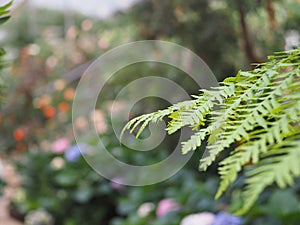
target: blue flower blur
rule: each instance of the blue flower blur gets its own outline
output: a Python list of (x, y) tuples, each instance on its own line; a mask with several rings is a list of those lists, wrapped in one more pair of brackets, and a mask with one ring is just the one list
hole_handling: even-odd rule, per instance
[(242, 219), (243, 218), (239, 217), (223, 212), (219, 212), (221, 213), (218, 213), (212, 225), (241, 225), (242, 223)]
[(81, 157), (82, 153), (86, 147), (84, 144), (76, 144), (67, 149), (66, 153), (65, 151), (65, 156), (66, 160), (70, 162), (74, 162), (79, 161), (77, 160)]

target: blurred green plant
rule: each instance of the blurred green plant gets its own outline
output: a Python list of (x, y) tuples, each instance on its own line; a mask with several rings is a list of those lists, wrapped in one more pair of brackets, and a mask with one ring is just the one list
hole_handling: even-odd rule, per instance
[[(162, 225), (178, 225), (184, 216), (198, 212), (206, 212), (204, 211), (217, 212), (227, 205), (219, 201), (215, 201), (213, 198), (214, 189), (216, 192), (217, 182), (217, 177), (212, 175), (212, 176), (199, 179), (199, 177), (196, 172), (188, 169), (183, 169), (176, 175), (170, 179), (158, 185), (147, 186), (143, 187), (133, 187), (128, 190), (127, 194), (120, 198), (118, 209), (120, 216), (112, 221), (111, 225), (141, 225), (145, 224)], [(179, 204), (178, 209), (168, 209), (168, 201), (170, 200)], [(163, 210), (163, 216), (159, 212), (161, 203), (166, 210)]]
[[(221, 182), (215, 198), (219, 198), (228, 187), (236, 181), (238, 174), (243, 168), (247, 170), (244, 190), (242, 195), (243, 203), (237, 214), (245, 214), (256, 201), (265, 188), (275, 183), (282, 189), (294, 184), (294, 178), (300, 176), (300, 125), (300, 80), (299, 76), (300, 66), (300, 48), (286, 52), (279, 53), (269, 57), (270, 61), (259, 66), (252, 71), (244, 72), (240, 71), (236, 77), (230, 77), (221, 82), (219, 87), (215, 87), (211, 90), (201, 90), (202, 93), (193, 100), (178, 103), (168, 108), (132, 119), (123, 129), (123, 133), (127, 130), (133, 131), (137, 129), (137, 138), (150, 122), (157, 122), (167, 116), (171, 119), (166, 129), (170, 135), (187, 125), (196, 132), (186, 141), (182, 143), (182, 152), (185, 154), (197, 149), (208, 136), (207, 154), (200, 160), (200, 169), (205, 170), (214, 162), (222, 152), (227, 152), (228, 156), (218, 163)], [(235, 146), (231, 152), (226, 151), (230, 146)]]
[[(22, 183), (21, 187), (15, 195), (12, 201), (13, 210), (22, 216), (22, 218), (32, 211), (42, 208), (48, 211), (55, 218), (55, 224), (78, 225), (106, 224), (109, 219), (115, 215), (116, 201), (119, 192), (110, 187), (110, 182), (103, 179), (95, 172), (90, 168), (81, 156), (73, 152), (70, 156), (48, 152), (36, 151), (24, 155), (25, 160), (20, 160), (17, 164), (17, 170), (22, 177)], [(97, 213), (90, 213), (96, 209)]]
[(164, 1), (154, 0), (143, 0), (132, 8), (129, 15), (136, 20), (139, 34), (143, 39), (158, 39), (169, 40), (187, 47), (194, 51), (197, 54), (206, 62), (220, 81), (229, 76), (236, 73), (238, 69), (249, 69), (251, 63), (265, 62), (267, 55), (280, 51), (284, 48), (285, 36), (289, 30), (299, 30), (300, 14), (298, 13), (299, 3), (297, 0), (261, 0), (245, 2), (240, 0), (204, 0), (200, 1), (194, 0), (187, 1), (181, 0), (168, 0)]
[[(184, 169), (175, 176), (159, 185), (155, 185), (147, 187), (134, 187), (127, 190), (126, 195), (122, 195), (118, 202), (118, 211), (119, 217), (112, 220), (112, 225), (139, 225), (148, 224), (163, 225), (180, 224), (183, 218), (190, 215), (197, 213), (209, 212), (215, 214), (221, 211), (233, 212), (241, 206), (240, 189), (242, 185), (240, 181), (240, 185), (219, 200), (216, 200), (212, 197), (217, 189), (217, 177), (213, 175), (208, 176), (204, 174), (198, 175), (195, 170), (192, 173), (190, 169)], [(243, 225), (297, 225), (300, 221), (300, 213), (299, 184), (294, 187), (283, 190), (278, 190), (274, 187), (270, 188), (254, 206), (248, 213), (243, 216)], [(168, 212), (164, 215), (160, 217), (156, 216), (161, 200), (166, 199), (172, 199), (181, 206), (178, 210)]]
[(2, 175), (0, 175), (0, 197), (3, 193), (3, 189), (6, 185), (6, 182), (2, 179)]
[[(7, 21), (10, 17), (9, 15), (8, 15), (10, 11), (9, 12), (9, 8), (12, 4), (12, 1), (4, 5), (0, 6), (0, 25), (1, 25)], [(0, 103), (2, 102), (4, 93), (4, 82), (2, 74), (1, 73), (0, 80)], [(5, 54), (5, 50), (1, 47), (0, 48), (0, 71), (4, 68), (5, 64), (5, 60), (4, 62), (3, 58)]]
[[(236, 8), (231, 6), (231, 1), (216, 0), (212, 1), (172, 1), (142, 1), (127, 12), (121, 12), (106, 21), (75, 15), (72, 26), (64, 27), (64, 18), (61, 13), (40, 9), (36, 11), (37, 21), (35, 33), (30, 29), (34, 27), (27, 19), (30, 12), (25, 10), (22, 16), (7, 27), (10, 39), (6, 40), (17, 53), (13, 70), (15, 77), (11, 94), (10, 105), (4, 115), (7, 119), (1, 128), (1, 144), (5, 142), (3, 149), (11, 150), (16, 148), (18, 152), (30, 151), (24, 155), (25, 161), (19, 161), (18, 170), (23, 179), (23, 186), (14, 198), (13, 204), (23, 216), (36, 209), (44, 208), (56, 218), (57, 224), (81, 224), (98, 225), (107, 214), (107, 209), (111, 209), (115, 216), (114, 224), (130, 225), (145, 224), (178, 224), (183, 216), (200, 211), (209, 211), (227, 210), (227, 204), (222, 209), (220, 202), (214, 200), (213, 195), (217, 187), (215, 177), (199, 179), (190, 167), (182, 176), (176, 176), (169, 182), (156, 186), (136, 188), (122, 188), (122, 194), (112, 188), (111, 183), (98, 177), (81, 158), (77, 161), (76, 154), (66, 157), (74, 157), (75, 162), (68, 161), (65, 156), (45, 151), (53, 139), (65, 135), (69, 137), (71, 116), (70, 107), (78, 77), (71, 72), (62, 77), (67, 71), (90, 60), (109, 49), (130, 41), (155, 38), (172, 41), (189, 47), (203, 58), (217, 74), (227, 75), (244, 66), (246, 59), (242, 56), (240, 48), (243, 38), (237, 37), (240, 33), (239, 22)], [(282, 49), (284, 32), (288, 29), (295, 29), (299, 24), (297, 9), (293, 15), (288, 13), (288, 19), (283, 16), (277, 16), (278, 27), (270, 31), (267, 26), (265, 11), (263, 0), (244, 4), (247, 19), (251, 28), (250, 35), (255, 44), (255, 50), (263, 59), (267, 52)], [(122, 148), (112, 133), (106, 131), (102, 138), (115, 157), (132, 164), (145, 165), (164, 158), (169, 152), (163, 148), (145, 153)], [(184, 206), (180, 212), (167, 214), (164, 218), (157, 218), (154, 209), (148, 217), (139, 217), (137, 210), (142, 203), (152, 201), (155, 205), (163, 198), (172, 198)], [(281, 224), (280, 220), (289, 220), (290, 211), (271, 210), (267, 212), (255, 205), (255, 210), (249, 212), (250, 217), (247, 224)], [(105, 88), (107, 100), (119, 91), (128, 80), (117, 75)], [(274, 2), (277, 15), (282, 15), (294, 7), (286, 8), (283, 1)], [(140, 65), (141, 71), (147, 66), (149, 74), (160, 74), (163, 69), (153, 69), (151, 65)], [(119, 74), (140, 74), (136, 67), (123, 69)], [(179, 85), (188, 84), (177, 71), (171, 70), (172, 76), (177, 73)], [(97, 145), (96, 137), (91, 137), (86, 143), (93, 146)], [(236, 197), (234, 201), (238, 209), (242, 201), (235, 191)], [(143, 104), (142, 109), (150, 111), (149, 104)], [(270, 210), (272, 202), (263, 201)], [(141, 110), (133, 111), (134, 115), (140, 114)], [(77, 121), (83, 127), (85, 122)], [(293, 191), (293, 197), (300, 195)], [(271, 216), (266, 219), (263, 214)], [(260, 216), (264, 222), (259, 223)], [(136, 79), (132, 75), (129, 79)], [(40, 150), (34, 152), (35, 147)], [(196, 89), (191, 89), (193, 94)]]
[[(0, 6), (0, 25), (6, 22), (10, 17), (8, 15), (10, 11), (9, 12), (9, 8), (12, 4), (12, 1), (4, 5)], [(2, 72), (0, 75), (0, 104), (1, 104), (3, 100), (3, 96), (5, 95), (5, 90), (4, 92), (5, 87), (5, 83), (3, 79)], [(0, 72), (1, 72), (5, 65), (5, 60), (4, 62), (3, 58), (5, 54), (5, 50), (4, 49), (0, 47)], [(0, 195), (1, 197), (3, 187), (6, 185), (5, 181), (2, 180), (2, 174), (0, 174)], [(2, 120), (3, 119), (0, 114), (0, 124)], [(1, 166), (1, 160), (0, 162), (0, 168)]]
[[(210, 67), (220, 80), (229, 75), (236, 73), (237, 68), (244, 68), (249, 66), (243, 48), (244, 38), (242, 34), (237, 5), (238, 0), (186, 1), (180, 0), (172, 1), (143, 0), (139, 2), (126, 11), (117, 13), (112, 17), (106, 20), (100, 21), (96, 18), (88, 18), (76, 13), (70, 13), (70, 21), (67, 25), (62, 12), (33, 8), (24, 6), (7, 25), (3, 27), (8, 36), (3, 42), (12, 49), (11, 56), (15, 58), (11, 72), (13, 78), (7, 82), (9, 95), (1, 113), (4, 122), (0, 128), (0, 141), (3, 151), (10, 152), (14, 151), (23, 152), (29, 147), (34, 146), (54, 132), (49, 132), (52, 128), (49, 124), (53, 125), (54, 121), (43, 114), (47, 107), (37, 108), (36, 103), (47, 95), (51, 99), (47, 108), (53, 111), (59, 112), (58, 106), (53, 97), (58, 93), (53, 93), (51, 88), (62, 78), (66, 84), (72, 83), (75, 88), (81, 73), (67, 72), (87, 62), (97, 56), (112, 48), (131, 41), (149, 39), (160, 39), (174, 42), (187, 47), (198, 54)], [(253, 44), (253, 52), (260, 58), (265, 58), (268, 52), (281, 50), (284, 45), (284, 36), (287, 30), (299, 28), (299, 15), (295, 11), (294, 0), (278, 1), (271, 1), (275, 16), (270, 23), (277, 25), (276, 29), (271, 29), (269, 24), (262, 21), (268, 21), (268, 12), (265, 1), (256, 1), (243, 4), (244, 17), (248, 28), (248, 35)], [(184, 86), (189, 94), (197, 94), (197, 89), (186, 76), (179, 71), (154, 70), (146, 70), (146, 65), (142, 64), (132, 68), (126, 68), (120, 71), (113, 81), (106, 85), (106, 95), (110, 97), (136, 77), (131, 74), (141, 75), (140, 71), (158, 74), (168, 73), (173, 80)], [(65, 128), (58, 125), (56, 130)]]

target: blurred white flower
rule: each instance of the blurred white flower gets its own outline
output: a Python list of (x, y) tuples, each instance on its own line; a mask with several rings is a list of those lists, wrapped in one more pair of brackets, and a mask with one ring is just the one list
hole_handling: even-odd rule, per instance
[(91, 20), (88, 19), (84, 20), (81, 24), (81, 29), (85, 31), (89, 31), (93, 26), (93, 22)]
[(127, 108), (126, 102), (122, 101), (111, 101), (107, 103), (108, 109), (112, 116), (121, 116), (125, 114), (124, 112), (126, 112), (126, 108)]
[(94, 112), (92, 112), (91, 116), (91, 120), (95, 127), (98, 133), (102, 134), (106, 132), (108, 128), (108, 126), (107, 126), (104, 112), (101, 110), (94, 110)]
[(32, 211), (26, 215), (25, 220), (25, 225), (52, 225), (54, 224), (54, 220), (51, 214), (50, 214), (46, 211), (42, 209), (38, 209), (40, 210), (36, 210)]
[(110, 47), (110, 45), (109, 41), (105, 38), (101, 38), (98, 42), (99, 43), (97, 43), (99, 48), (102, 49), (106, 49)]
[(25, 190), (23, 188), (19, 188), (21, 189), (18, 189), (15, 193), (12, 198), (14, 202), (18, 203), (22, 203), (28, 200), (27, 199), (27, 198)]
[(148, 216), (151, 211), (155, 208), (155, 205), (153, 203), (149, 202), (145, 203), (144, 203), (141, 205), (140, 206), (137, 211), (137, 213), (140, 217), (144, 217)]
[(69, 40), (75, 40), (75, 39), (77, 36), (79, 32), (78, 31), (75, 26), (71, 26), (67, 31), (67, 34), (66, 35)]
[(291, 50), (296, 48), (299, 47), (300, 37), (300, 35), (298, 31), (296, 30), (291, 30), (287, 32), (285, 36), (285, 50)]
[(66, 81), (62, 79), (57, 79), (56, 81), (55, 79), (53, 86), (54, 84), (54, 89), (58, 91), (60, 91), (64, 89), (66, 85)]
[(212, 213), (206, 212), (202, 212), (204, 213), (192, 214), (187, 216), (181, 221), (180, 225), (212, 225), (213, 222), (215, 218), (215, 215)]
[(78, 46), (83, 50), (86, 52), (93, 52), (95, 48), (94, 38), (93, 38), (88, 35), (81, 35), (81, 36), (78, 40)]
[(61, 157), (57, 157), (53, 158), (51, 162), (51, 166), (52, 168), (57, 170), (62, 169), (65, 163), (63, 158)]
[[(56, 57), (52, 55), (53, 56), (48, 57), (46, 61), (46, 65), (50, 68), (54, 68), (58, 63), (58, 61), (57, 57)], [(63, 88), (60, 89), (59, 87), (59, 90), (62, 90)]]
[(86, 118), (81, 116), (81, 117), (76, 118), (75, 123), (76, 128), (78, 128), (79, 130), (83, 130), (82, 131), (87, 129), (88, 127), (88, 122)]
[(40, 52), (40, 46), (36, 44), (32, 44), (28, 46), (29, 50), (29, 54), (33, 56), (35, 56), (39, 54)]

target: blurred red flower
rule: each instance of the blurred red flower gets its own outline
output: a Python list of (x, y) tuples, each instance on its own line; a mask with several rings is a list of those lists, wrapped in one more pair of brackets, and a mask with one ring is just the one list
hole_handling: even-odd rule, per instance
[(56, 112), (55, 108), (51, 106), (48, 106), (44, 108), (43, 111), (44, 116), (49, 119), (50, 118), (54, 117), (56, 113)]
[(24, 140), (25, 136), (25, 132), (21, 129), (19, 128), (15, 130), (13, 134), (14, 138), (16, 141), (20, 141)]
[(70, 108), (69, 104), (65, 102), (61, 102), (60, 104), (59, 102), (58, 108), (60, 112), (65, 113), (69, 111), (70, 109)]

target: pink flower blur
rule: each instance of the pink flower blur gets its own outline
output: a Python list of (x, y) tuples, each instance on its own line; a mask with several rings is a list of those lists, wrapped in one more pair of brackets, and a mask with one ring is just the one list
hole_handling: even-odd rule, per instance
[(181, 206), (172, 199), (163, 199), (165, 200), (161, 200), (158, 205), (156, 212), (156, 214), (158, 217), (162, 217), (166, 215), (168, 213), (172, 211), (175, 211), (181, 208)]
[(70, 145), (70, 141), (66, 138), (61, 138), (52, 143), (52, 149), (54, 153), (59, 154), (64, 153)]
[(116, 177), (118, 178), (113, 178), (115, 179), (111, 180), (110, 184), (111, 188), (119, 191), (123, 190), (124, 188), (123, 182), (124, 182), (123, 178), (119, 177)]

